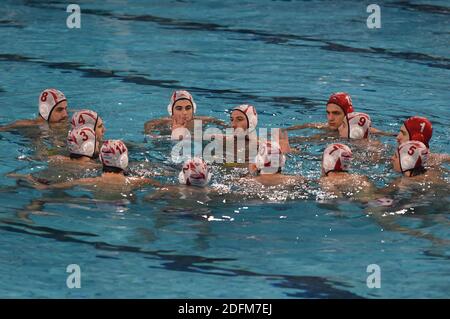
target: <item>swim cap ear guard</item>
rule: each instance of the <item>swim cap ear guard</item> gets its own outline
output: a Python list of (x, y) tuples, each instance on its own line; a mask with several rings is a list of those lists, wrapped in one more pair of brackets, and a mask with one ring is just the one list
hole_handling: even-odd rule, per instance
[(190, 159), (185, 162), (181, 171), (179, 174), (179, 183), (185, 185), (189, 185), (201, 187), (205, 187), (209, 183), (211, 179), (211, 173), (206, 163), (202, 159), (198, 157), (194, 157), (193, 159)]
[(69, 131), (67, 139), (67, 143), (70, 154), (80, 155), (89, 157), (93, 158), (95, 154), (96, 144), (96, 137), (95, 133), (92, 128), (86, 126), (84, 127), (79, 127)]
[(351, 149), (347, 145), (335, 143), (330, 145), (324, 150), (322, 164), (322, 171), (325, 176), (330, 172), (347, 172), (353, 158)]
[(352, 104), (352, 100), (349, 94), (344, 92), (336, 92), (331, 95), (327, 103), (327, 105), (332, 103), (338, 105), (343, 111), (345, 115), (354, 112), (353, 106)]
[(173, 108), (176, 102), (180, 100), (189, 100), (191, 103), (193, 107), (193, 111), (194, 115), (196, 113), (196, 109), (197, 107), (192, 96), (188, 91), (184, 90), (177, 90), (179, 91), (174, 91), (171, 97), (170, 102), (167, 107), (168, 112), (171, 117), (173, 114)]
[(233, 109), (233, 111), (237, 110), (244, 114), (246, 118), (248, 126), (247, 129), (247, 133), (252, 133), (256, 129), (258, 122), (258, 118), (257, 114), (256, 109), (253, 105), (244, 104), (238, 106)]
[(39, 97), (39, 113), (42, 118), (47, 121), (49, 120), (52, 112), (56, 106), (64, 101), (68, 101), (67, 100), (65, 96), (61, 91), (51, 88), (52, 89), (47, 89), (42, 92)]
[(348, 128), (348, 138), (353, 139), (364, 139), (368, 138), (371, 125), (371, 121), (370, 116), (364, 113), (357, 112), (353, 112), (346, 115), (346, 117)]
[(71, 125), (72, 129), (82, 126), (86, 126), (91, 127), (95, 131), (96, 127), (99, 117), (97, 113), (91, 110), (81, 110), (73, 114), (71, 121)]
[(400, 169), (402, 173), (410, 171), (413, 176), (420, 172), (425, 170), (425, 166), (428, 160), (429, 152), (427, 147), (424, 143), (417, 141), (407, 141), (399, 146), (397, 150), (400, 164)]
[(106, 140), (103, 144), (100, 150), (99, 156), (101, 161), (103, 165), (109, 167), (118, 168), (124, 170), (128, 167), (128, 150), (126, 146), (122, 141), (118, 140)]
[(431, 139), (433, 131), (431, 122), (427, 118), (415, 116), (408, 119), (404, 122), (404, 125), (409, 134), (410, 141), (418, 141), (424, 143), (429, 149), (429, 142)]
[(254, 161), (259, 174), (274, 174), (280, 172), (285, 165), (286, 160), (285, 156), (281, 151), (280, 146), (276, 142), (264, 141), (259, 143), (258, 153), (255, 158)]

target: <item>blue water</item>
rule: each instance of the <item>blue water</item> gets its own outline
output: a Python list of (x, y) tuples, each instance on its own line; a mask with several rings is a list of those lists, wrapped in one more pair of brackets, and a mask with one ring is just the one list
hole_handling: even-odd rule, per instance
[[(382, 29), (371, 30), (366, 27), (368, 1), (163, 1), (143, 3), (139, 1), (77, 1), (82, 11), (81, 29), (67, 29), (66, 1), (5, 1), (0, 5), (0, 124), (37, 116), (37, 94), (46, 87), (56, 87), (66, 94), (71, 109), (92, 108), (101, 115), (107, 128), (106, 137), (137, 143), (130, 151), (131, 161), (148, 161), (159, 167), (178, 168), (168, 160), (169, 147), (145, 141), (142, 127), (147, 120), (165, 116), (168, 99), (173, 89), (183, 88), (192, 91), (198, 106), (198, 113), (228, 120), (228, 110), (237, 104), (252, 103), (259, 110), (259, 127), (283, 127), (306, 122), (319, 122), (325, 119), (324, 104), (332, 91), (348, 91), (356, 109), (370, 114), (376, 127), (397, 133), (403, 119), (416, 114), (429, 117), (435, 126), (431, 147), (435, 153), (450, 153), (449, 130), (450, 8), (447, 1), (381, 1)], [(346, 200), (321, 199), (319, 189), (308, 190), (307, 199), (282, 200), (264, 199), (208, 202), (145, 200), (152, 188), (144, 188), (118, 202), (78, 188), (65, 191), (38, 191), (4, 176), (10, 172), (35, 173), (46, 169), (48, 163), (32, 158), (35, 151), (29, 138), (14, 133), (0, 133), (0, 296), (26, 298), (116, 297), (127, 298), (402, 298), (425, 297), (446, 298), (450, 296), (449, 196), (448, 187), (433, 187), (410, 194), (395, 194), (395, 204), (376, 216), (364, 203)], [(289, 157), (286, 172), (314, 178), (320, 177), (320, 154), (326, 142), (301, 144), (302, 154)], [(388, 145), (378, 166), (366, 160), (372, 154), (362, 149), (354, 170), (368, 175), (377, 186), (382, 187), (395, 178), (387, 161), (395, 139), (381, 138)], [(368, 289), (366, 267), (377, 263), (381, 268), (381, 289)], [(82, 273), (80, 289), (67, 289), (68, 264), (79, 264)], [(43, 204), (26, 219), (22, 214), (29, 203), (38, 200)], [(221, 182), (220, 168), (215, 166), (213, 182)], [(313, 131), (298, 131), (299, 135), (313, 135)], [(172, 183), (176, 178), (159, 178), (164, 182)]]

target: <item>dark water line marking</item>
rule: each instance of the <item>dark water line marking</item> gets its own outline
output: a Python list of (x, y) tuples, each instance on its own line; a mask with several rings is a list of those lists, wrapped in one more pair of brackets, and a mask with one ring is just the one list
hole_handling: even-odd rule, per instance
[[(35, 231), (51, 233), (58, 236), (59, 237), (63, 237), (69, 235), (80, 236), (97, 237), (97, 235), (88, 233), (80, 232), (66, 231), (62, 231), (57, 229), (41, 226), (30, 225), (26, 225), (27, 227), (28, 228)], [(14, 226), (24, 226), (24, 224), (16, 222), (8, 221), (1, 221), (1, 223)]]
[[(84, 9), (83, 13), (111, 18), (123, 21), (151, 22), (163, 26), (175, 27), (179, 29), (214, 32), (220, 32), (258, 36), (260, 40), (264, 41), (271, 44), (279, 44), (284, 45), (291, 41), (302, 41), (322, 44), (321, 49), (332, 51), (356, 53), (362, 53), (378, 55), (385, 55), (394, 58), (405, 60), (409, 62), (422, 61), (436, 62), (429, 66), (439, 68), (448, 69), (448, 63), (450, 63), (450, 59), (445, 57), (433, 56), (427, 54), (412, 52), (395, 52), (382, 48), (356, 48), (309, 36), (305, 36), (281, 33), (272, 33), (267, 31), (263, 31), (241, 28), (234, 29), (229, 26), (222, 25), (214, 23), (208, 23), (185, 21), (151, 15), (140, 15), (116, 14), (106, 10)], [(450, 9), (443, 7), (423, 5), (413, 5), (405, 1), (396, 3), (409, 7), (421, 8), (427, 10), (423, 8), (434, 8), (434, 10), (447, 11)], [(26, 1), (28, 5), (39, 8), (60, 9), (60, 8), (53, 6), (39, 4), (33, 1)]]
[[(76, 62), (47, 62), (36, 59), (13, 54), (1, 54), (0, 60), (5, 59), (10, 61), (38, 63), (47, 67), (56, 69), (82, 72), (82, 77), (97, 78), (116, 78), (125, 83), (133, 83), (137, 85), (144, 85), (170, 89), (187, 89), (197, 94), (205, 96), (209, 99), (214, 98), (218, 98), (231, 101), (235, 104), (248, 103), (269, 103), (277, 107), (290, 108), (292, 105), (297, 106), (302, 106), (302, 114), (312, 109), (323, 106), (326, 100), (314, 100), (303, 97), (263, 97), (253, 94), (244, 93), (240, 91), (231, 89), (209, 89), (198, 87), (187, 87), (180, 85), (179, 81), (151, 79), (144, 75), (136, 74), (130, 74), (122, 75), (118, 74), (131, 71), (121, 71), (98, 69)], [(270, 37), (276, 36), (288, 39), (310, 41), (324, 44), (320, 48), (330, 51), (348, 52), (383, 55), (394, 58), (405, 59), (413, 63), (411, 59), (421, 61), (435, 61), (432, 63), (426, 63), (414, 62), (436, 68), (450, 69), (450, 59), (439, 57), (434, 57), (426, 54), (410, 52), (391, 52), (382, 48), (356, 48), (314, 38), (285, 34), (275, 34), (247, 29), (234, 29), (216, 24), (191, 22), (182, 22), (168, 18), (164, 18), (148, 15), (141, 16), (119, 15), (103, 10), (84, 9), (85, 13), (125, 20), (131, 20), (135, 18), (139, 21), (149, 21), (165, 25), (180, 25), (187, 26), (198, 29), (201, 25), (208, 30), (214, 30)], [(53, 6), (47, 6), (30, 1), (28, 1), (29, 4), (38, 8), (47, 7), (53, 9), (60, 9)], [(296, 45), (291, 42), (284, 45)], [(217, 97), (211, 95), (217, 95)]]
[[(238, 260), (234, 258), (213, 258), (191, 255), (178, 255), (168, 254), (174, 250), (167, 250), (145, 251), (138, 247), (110, 244), (103, 242), (90, 242), (68, 236), (75, 234), (87, 234), (89, 233), (67, 232), (47, 227), (35, 226), (12, 222), (1, 221), (5, 226), (0, 226), (0, 230), (52, 239), (58, 241), (89, 245), (98, 250), (126, 252), (142, 254), (151, 256), (143, 258), (153, 259), (156, 257), (161, 260), (166, 261), (163, 265), (166, 270), (191, 272), (204, 274), (238, 276), (264, 277), (268, 280), (284, 280), (280, 283), (276, 283), (275, 286), (300, 290), (300, 292), (288, 295), (295, 297), (332, 298), (361, 298), (361, 297), (348, 291), (343, 290), (333, 287), (333, 284), (349, 287), (349, 285), (343, 284), (325, 279), (321, 277), (266, 274), (239, 269), (222, 268), (217, 266), (210, 266), (216, 262), (231, 261)], [(45, 231), (48, 233), (35, 233), (34, 230), (41, 231)]]
[(4, 19), (6, 20), (0, 20), (0, 28), (16, 28), (21, 29), (25, 28), (25, 26), (19, 22), (14, 20), (10, 20)]
[(387, 7), (395, 7), (403, 9), (403, 10), (414, 11), (425, 13), (437, 14), (450, 15), (450, 8), (448, 7), (436, 5), (424, 4), (415, 4), (411, 3), (408, 1), (396, 1), (398, 2), (394, 2), (386, 4)]
[(252, 94), (244, 93), (238, 90), (230, 89), (209, 89), (193, 86), (189, 87), (181, 86), (178, 81), (172, 80), (163, 80), (149, 79), (148, 77), (131, 74), (127, 75), (120, 75), (121, 73), (130, 72), (125, 70), (118, 70), (96, 69), (91, 66), (82, 63), (74, 62), (49, 62), (36, 58), (24, 56), (17, 54), (0, 54), (0, 61), (31, 63), (42, 65), (51, 69), (66, 70), (81, 72), (83, 77), (96, 78), (115, 78), (125, 83), (133, 83), (138, 85), (142, 85), (173, 89), (187, 89), (195, 93), (212, 98), (216, 98), (210, 94), (219, 95), (221, 99), (231, 100), (238, 104), (246, 102), (271, 103), (278, 106), (295, 105), (301, 105), (308, 109), (320, 106), (326, 101), (321, 101), (309, 99), (305, 97), (290, 97), (284, 96), (264, 97)]

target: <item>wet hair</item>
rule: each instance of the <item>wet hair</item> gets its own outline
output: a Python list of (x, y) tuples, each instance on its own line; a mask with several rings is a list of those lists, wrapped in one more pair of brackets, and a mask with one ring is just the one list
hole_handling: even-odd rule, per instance
[(104, 165), (103, 168), (103, 172), (108, 173), (120, 173), (124, 172), (124, 170), (120, 168), (117, 167), (107, 166)]
[(103, 168), (103, 172), (106, 173), (114, 173), (118, 174), (122, 173), (126, 176), (129, 176), (130, 174), (128, 170), (124, 170), (120, 168), (117, 167), (107, 166), (104, 165)]
[(43, 178), (42, 178), (36, 178), (35, 180), (40, 183), (42, 184), (49, 185), (52, 183), (47, 179)]
[(85, 155), (70, 153), (69, 157), (71, 158), (69, 159), (79, 159), (85, 157), (87, 157), (91, 159), (97, 159), (99, 156), (100, 155), (96, 152), (95, 151), (92, 157)]
[(69, 157), (71, 158), (69, 159), (78, 159), (83, 157), (87, 157), (89, 156), (78, 154), (70, 153)]
[(411, 177), (420, 175), (424, 174), (427, 170), (423, 167), (422, 166), (411, 170), (408, 171), (411, 172)]
[[(273, 174), (281, 174), (282, 170), (282, 169), (283, 168), (279, 167), (276, 173)], [(256, 172), (257, 177), (258, 176), (261, 175), (261, 169), (258, 169)]]

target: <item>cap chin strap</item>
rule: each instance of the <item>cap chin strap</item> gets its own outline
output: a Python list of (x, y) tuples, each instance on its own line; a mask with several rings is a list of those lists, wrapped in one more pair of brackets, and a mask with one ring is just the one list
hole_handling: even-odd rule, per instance
[(94, 129), (94, 150), (92, 156), (89, 158), (93, 159), (96, 153), (97, 137)]
[(347, 121), (348, 135), (348, 139), (350, 139), (351, 131), (351, 129), (349, 121), (347, 115), (345, 115), (345, 120)]
[(99, 115), (98, 117), (98, 113), (94, 124), (94, 133), (96, 137), (95, 129), (96, 131)]

